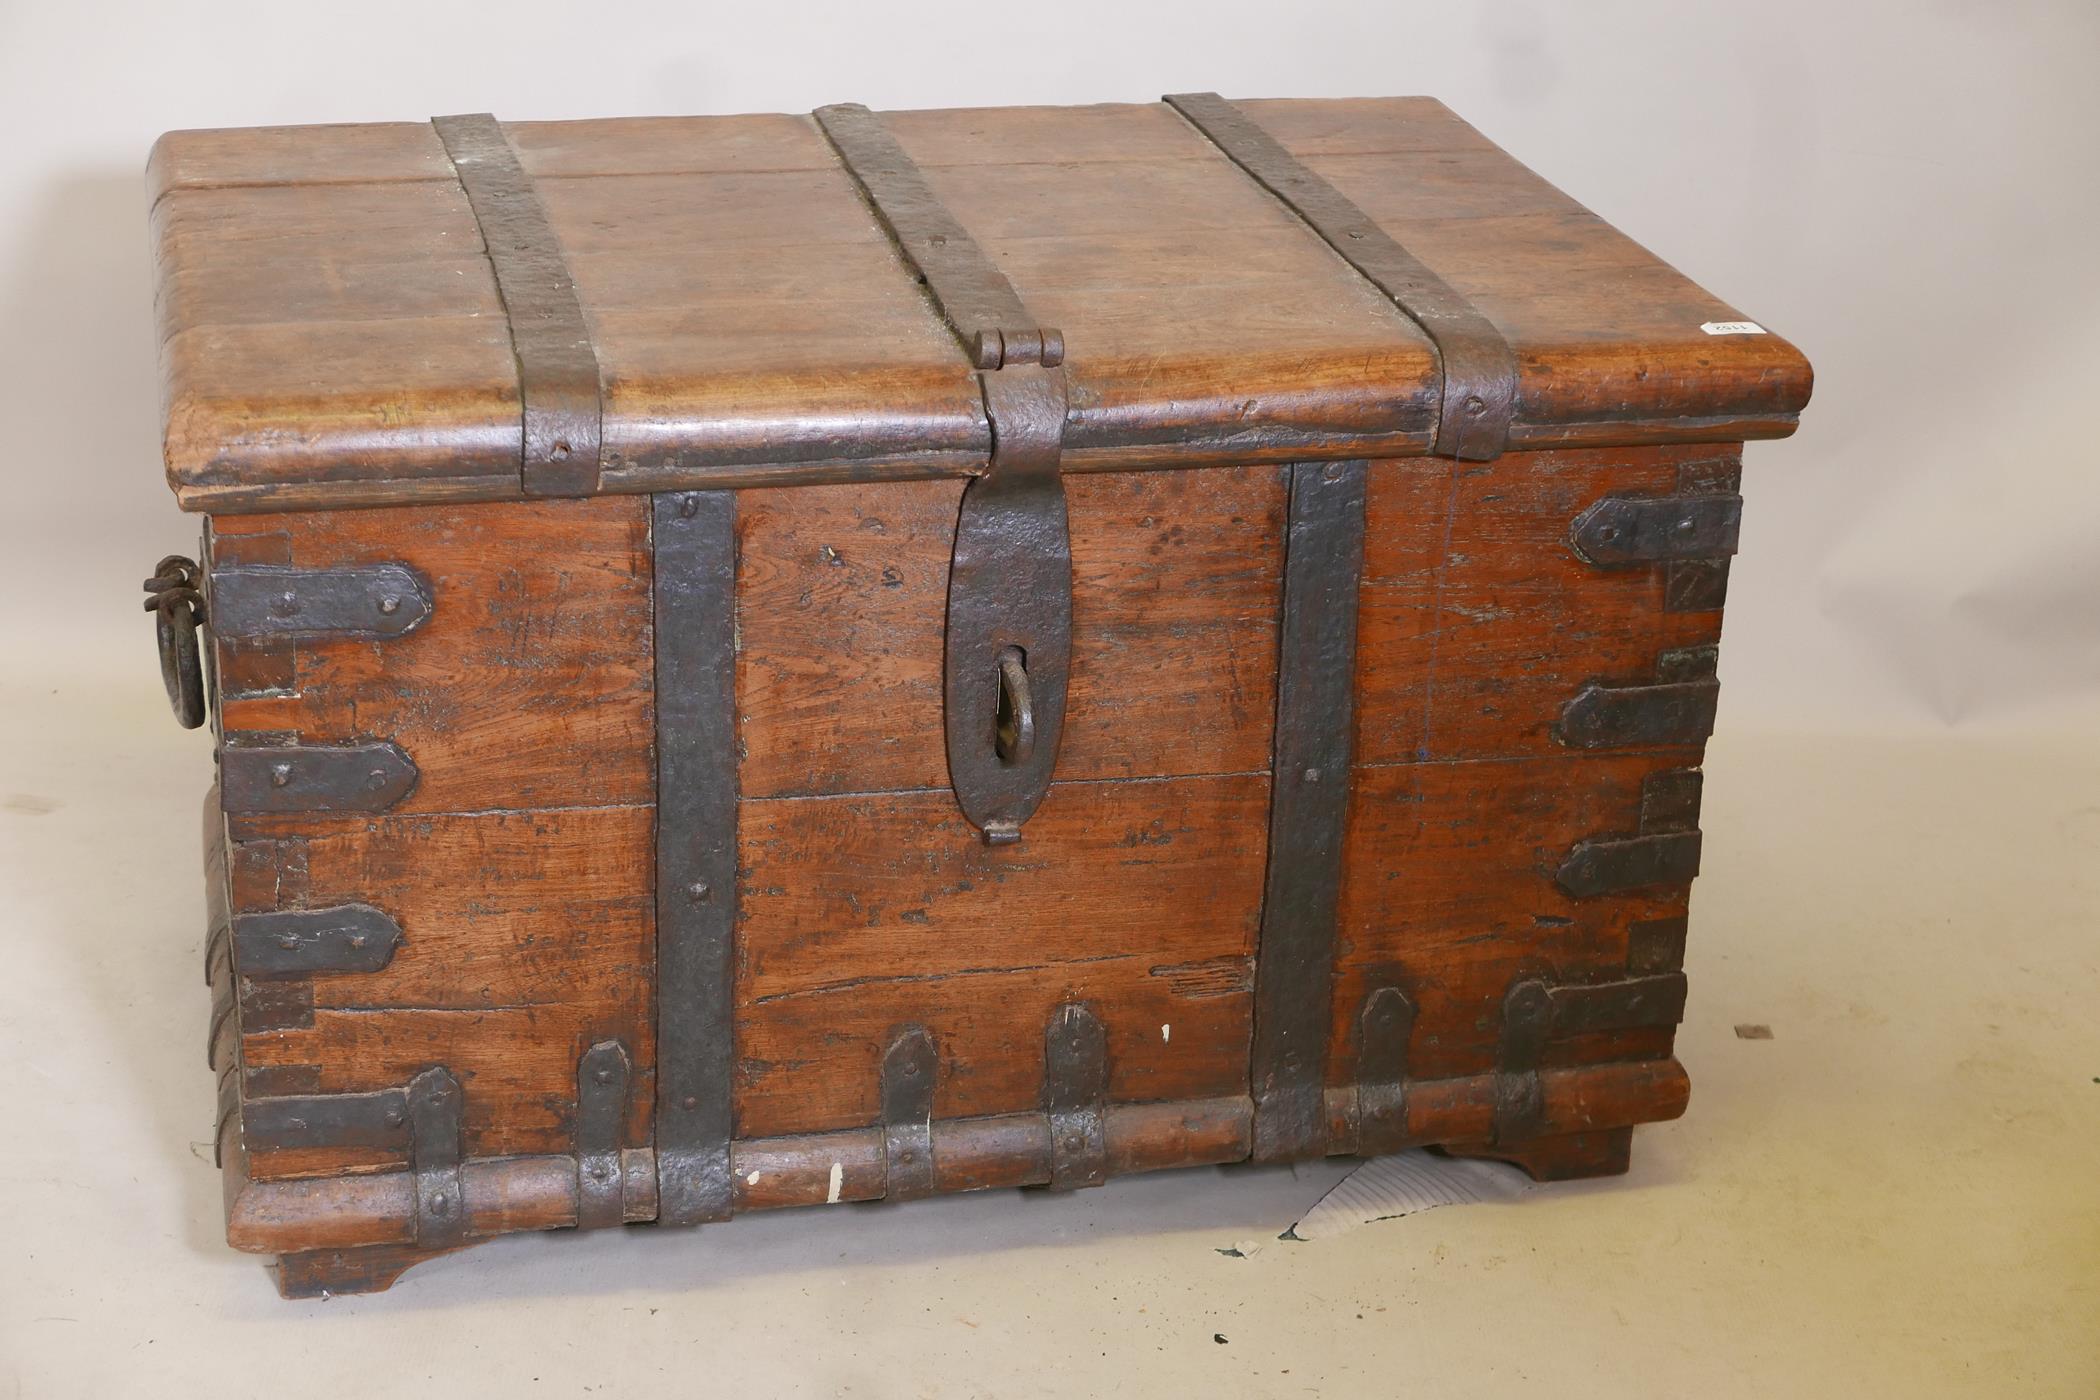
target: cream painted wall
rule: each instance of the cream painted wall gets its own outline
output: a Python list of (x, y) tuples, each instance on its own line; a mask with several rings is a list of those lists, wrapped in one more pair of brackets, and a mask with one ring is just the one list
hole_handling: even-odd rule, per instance
[(1248, 96), (1430, 93), (1699, 281), (1799, 343), (1818, 366), (1819, 388), (1797, 439), (1750, 450), (1747, 515), (1724, 652), (1724, 728), (2071, 727), (2090, 740), (2100, 727), (2100, 471), (2088, 423), (2100, 357), (2100, 102), (2100, 9), (2088, 0), (2047, 3), (1511, 3), (1121, 3), (780, 5), (452, 3), (0, 3), (0, 423), (7, 425), (9, 546), (0, 563), (0, 643), (26, 685), (43, 669), (150, 695), (158, 684), (134, 584), (153, 559), (194, 539), (161, 485), (141, 166), (154, 136), (167, 127), (392, 119), (485, 108), (513, 118), (802, 109), (845, 98), (893, 107), (1132, 100), (1195, 87)]

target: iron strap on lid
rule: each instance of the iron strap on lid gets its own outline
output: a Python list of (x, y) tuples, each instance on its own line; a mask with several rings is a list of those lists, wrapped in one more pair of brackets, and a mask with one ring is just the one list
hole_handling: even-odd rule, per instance
[(500, 124), (490, 113), (439, 117), (432, 120), (474, 213), (507, 317), (516, 362), (521, 408), (521, 485), (527, 496), (576, 496), (594, 494), (600, 483), (602, 393), (599, 366), (571, 275), (543, 205)]
[(1065, 708), (1071, 639), (1072, 590), (1068, 518), (1060, 465), (1068, 407), (1062, 335), (1035, 323), (1012, 286), (948, 210), (881, 120), (862, 105), (821, 107), (814, 117), (976, 368), (993, 442), (989, 465), (964, 489), (949, 574), (944, 671), (944, 725), (950, 780), (960, 807), (989, 844), (1010, 844), (1043, 799), (1054, 769)]
[(1474, 461), (1492, 459), (1504, 451), (1514, 404), (1516, 380), (1515, 358), (1500, 331), (1466, 299), (1334, 187), (1303, 164), (1251, 117), (1215, 93), (1167, 95), (1163, 100), (1310, 227), (1345, 260), (1424, 330), (1439, 353), (1443, 381), (1435, 453)]

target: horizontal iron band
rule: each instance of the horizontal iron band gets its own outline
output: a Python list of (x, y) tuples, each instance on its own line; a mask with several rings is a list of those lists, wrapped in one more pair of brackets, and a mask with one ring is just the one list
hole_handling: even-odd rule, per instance
[(395, 806), (412, 792), (419, 779), (419, 771), (404, 749), (388, 740), (357, 745), (223, 746), (219, 757), (221, 800), (227, 814), (323, 812), (380, 812)]
[(367, 973), (379, 971), (390, 962), (403, 937), (399, 924), (382, 910), (360, 903), (317, 909), (297, 909), (235, 915), (231, 924), (237, 972), (245, 978), (301, 977), (324, 973)]
[(209, 576), (210, 627), (219, 640), (244, 641), (338, 637), (364, 639), (394, 638), (413, 631), (429, 617), (432, 604), (430, 587), (411, 567), (389, 563), (331, 569), (314, 569), (271, 566), (233, 566), (214, 569)]
[(371, 1092), (254, 1098), (240, 1108), (243, 1140), (249, 1151), (293, 1150), (312, 1148), (353, 1148), (406, 1149), (411, 1139), (406, 1089), (394, 1088)]
[(1676, 561), (1725, 559), (1737, 552), (1742, 506), (1741, 495), (1730, 493), (1642, 497), (1608, 496), (1594, 502), (1572, 521), (1570, 540), (1578, 555), (1595, 566), (1610, 568)]

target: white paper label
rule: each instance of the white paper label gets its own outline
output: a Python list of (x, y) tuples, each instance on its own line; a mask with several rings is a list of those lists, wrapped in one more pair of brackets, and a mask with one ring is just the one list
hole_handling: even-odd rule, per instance
[(1763, 327), (1751, 321), (1711, 321), (1702, 324), (1701, 329), (1710, 336), (1734, 335), (1759, 335), (1767, 333)]

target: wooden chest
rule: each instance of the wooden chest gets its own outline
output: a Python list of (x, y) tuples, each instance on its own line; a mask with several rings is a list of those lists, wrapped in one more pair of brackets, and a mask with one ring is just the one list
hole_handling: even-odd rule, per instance
[(415, 1260), (508, 1230), (718, 1221), (742, 1211), (1002, 1186), (1089, 1187), (1118, 1172), (1438, 1145), (1561, 1177), (1624, 1171), (1633, 1125), (1681, 1113), (1688, 1081), (1672, 1054), (1700, 790), (1744, 441), (1791, 433), (1811, 382), (1800, 353), (1681, 277), (1427, 99), (1237, 102), (1194, 95), (1151, 105), (502, 124), (491, 119), (170, 134), (150, 164), (170, 482), (205, 525), (201, 555), (165, 561), (148, 587), (177, 712), (218, 736), (218, 783), (206, 806), (211, 1034), (231, 1243), (274, 1256), (287, 1294), (383, 1287)]

